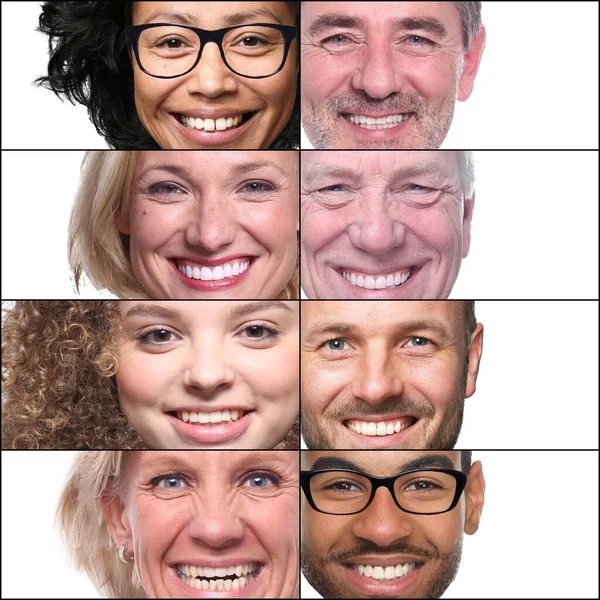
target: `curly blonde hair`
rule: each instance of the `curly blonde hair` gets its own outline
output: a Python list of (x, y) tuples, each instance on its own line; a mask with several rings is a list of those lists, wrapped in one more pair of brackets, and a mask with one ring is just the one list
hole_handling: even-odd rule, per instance
[[(148, 294), (140, 285), (133, 272), (129, 256), (129, 236), (117, 231), (117, 218), (120, 213), (128, 214), (131, 197), (138, 151), (87, 151), (82, 164), (82, 176), (71, 214), (68, 237), (68, 256), (76, 289), (78, 294), (84, 273), (96, 289), (107, 289), (120, 298), (147, 298)], [(297, 261), (294, 274), (282, 292), (278, 295), (277, 299), (297, 299), (299, 295), (299, 274)]]
[[(121, 332), (121, 318), (115, 301), (18, 301), (11, 307), (3, 309), (2, 361), (2, 449), (142, 449), (146, 446), (120, 409), (114, 376), (118, 365), (118, 342)], [(299, 449), (299, 420), (276, 448)]]

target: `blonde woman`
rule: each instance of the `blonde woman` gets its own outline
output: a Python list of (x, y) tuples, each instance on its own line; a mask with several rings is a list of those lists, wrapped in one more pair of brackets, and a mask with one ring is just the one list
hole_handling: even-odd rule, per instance
[(298, 297), (298, 153), (279, 151), (239, 152), (90, 151), (84, 159), (81, 182), (71, 216), (68, 244), (69, 259), (77, 290), (84, 274), (97, 289), (107, 289), (120, 298), (182, 299), (271, 298), (289, 299)]
[(140, 452), (90, 451), (78, 454), (60, 501), (57, 518), (64, 539), (77, 568), (86, 572), (101, 595), (113, 598), (171, 598), (214, 596), (220, 592), (229, 597), (260, 598), (298, 598), (299, 580), (299, 466), (297, 453), (292, 451)]
[(298, 347), (299, 309), (297, 302), (272, 300), (268, 301), (19, 301), (5, 311), (2, 345), (2, 448), (7, 449), (96, 449), (299, 448), (299, 351)]

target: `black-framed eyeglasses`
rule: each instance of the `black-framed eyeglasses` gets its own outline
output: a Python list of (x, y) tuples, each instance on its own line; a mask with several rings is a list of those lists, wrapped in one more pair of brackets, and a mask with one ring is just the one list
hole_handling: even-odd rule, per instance
[(467, 476), (461, 471), (442, 469), (413, 470), (389, 477), (378, 477), (352, 470), (325, 469), (313, 471), (301, 471), (301, 485), (310, 507), (319, 512), (334, 515), (350, 515), (362, 512), (371, 504), (379, 487), (387, 488), (399, 509), (408, 513), (422, 515), (433, 515), (448, 512), (455, 508), (467, 483)]
[(152, 23), (127, 27), (127, 33), (139, 67), (143, 72), (153, 77), (164, 79), (171, 79), (185, 75), (192, 71), (200, 61), (204, 47), (211, 42), (218, 45), (223, 62), (231, 71), (240, 76), (253, 79), (267, 78), (274, 75), (283, 69), (292, 43), (296, 36), (296, 27), (285, 25), (262, 23), (243, 24), (216, 30), (206, 30), (185, 25), (177, 25), (165, 23)]

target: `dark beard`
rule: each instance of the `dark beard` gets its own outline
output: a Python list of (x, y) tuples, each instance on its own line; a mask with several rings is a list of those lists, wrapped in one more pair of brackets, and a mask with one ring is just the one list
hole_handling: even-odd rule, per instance
[[(441, 597), (455, 578), (458, 571), (462, 554), (462, 536), (452, 549), (444, 555), (435, 554), (435, 559), (439, 564), (431, 580), (427, 581), (418, 597), (436, 599)], [(315, 590), (324, 598), (351, 598), (355, 597), (325, 575), (323, 561), (314, 558), (303, 541), (301, 552), (301, 566), (303, 574)], [(366, 548), (356, 549), (351, 553), (345, 553), (349, 556), (359, 556), (366, 553), (372, 554), (383, 553), (389, 554), (391, 547), (385, 549), (369, 544), (370, 552)], [(413, 554), (431, 557), (431, 554), (408, 544), (397, 544), (395, 552), (409, 552)], [(368, 596), (376, 598), (388, 598), (391, 596)], [(339, 561), (327, 560), (326, 563), (336, 563)]]

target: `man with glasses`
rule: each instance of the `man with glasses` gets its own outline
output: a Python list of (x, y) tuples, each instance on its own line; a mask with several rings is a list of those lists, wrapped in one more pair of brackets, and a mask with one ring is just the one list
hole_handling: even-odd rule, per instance
[(484, 502), (485, 482), (480, 461), (471, 464), (471, 451), (303, 451), (302, 456), (301, 486), (303, 491), (301, 543), (302, 570), (309, 583), (325, 598), (391, 597), (440, 598), (457, 574), (462, 552), (463, 532), (472, 535), (477, 531)]

